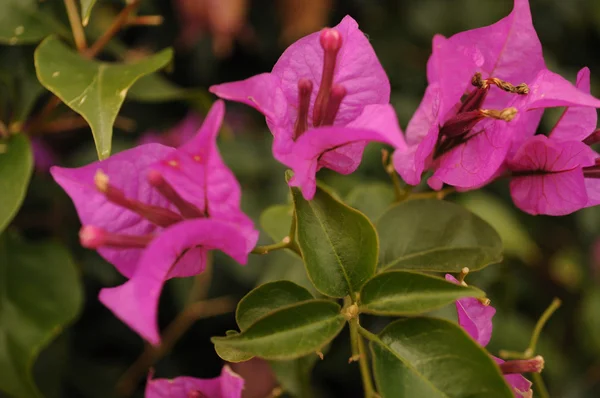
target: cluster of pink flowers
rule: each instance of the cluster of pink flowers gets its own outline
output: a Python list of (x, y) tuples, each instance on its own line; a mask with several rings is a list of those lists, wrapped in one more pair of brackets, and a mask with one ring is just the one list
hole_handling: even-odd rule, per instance
[[(512, 13), (493, 25), (459, 33), (449, 38), (434, 36), (432, 54), (427, 65), (428, 86), (423, 99), (403, 135), (389, 103), (390, 83), (368, 40), (351, 17), (346, 16), (337, 27), (309, 35), (290, 46), (282, 55), (271, 72), (258, 75), (245, 80), (213, 86), (210, 91), (225, 99), (247, 103), (263, 113), (274, 137), (273, 152), (276, 159), (293, 169), (295, 175), (290, 185), (301, 187), (305, 197), (311, 200), (315, 190), (315, 172), (325, 167), (346, 175), (359, 166), (364, 146), (370, 141), (384, 142), (394, 147), (393, 163), (397, 171), (409, 185), (419, 185), (424, 172), (432, 172), (427, 183), (436, 190), (447, 184), (462, 190), (478, 188), (500, 177), (511, 177), (511, 190), (516, 206), (531, 214), (563, 215), (600, 202), (600, 166), (597, 153), (589, 147), (600, 139), (596, 130), (596, 109), (600, 102), (589, 94), (589, 71), (581, 70), (576, 86), (546, 68), (540, 42), (534, 29), (527, 0), (516, 0)], [(549, 137), (535, 136), (544, 108), (568, 107)]]
[[(353, 18), (347, 16), (336, 26), (309, 35), (295, 42), (284, 52), (271, 71), (240, 81), (211, 86), (210, 91), (223, 99), (242, 102), (262, 112), (273, 135), (273, 156), (295, 172), (289, 184), (300, 188), (306, 200), (314, 198), (317, 172), (321, 167), (346, 175), (356, 171), (366, 145), (373, 140), (393, 146), (393, 166), (407, 183), (416, 186), (427, 172), (429, 186), (438, 191), (445, 183), (460, 190), (476, 189), (500, 177), (510, 177), (511, 194), (517, 207), (531, 214), (560, 215), (600, 203), (600, 156), (589, 146), (600, 141), (596, 111), (600, 101), (590, 95), (590, 72), (582, 68), (574, 85), (546, 68), (539, 39), (533, 27), (528, 0), (515, 0), (513, 12), (493, 25), (456, 34), (448, 38), (436, 35), (427, 68), (428, 85), (421, 103), (403, 134), (390, 101), (390, 82), (369, 41)], [(201, 124), (190, 118), (182, 127), (184, 135), (170, 138), (186, 142), (176, 148), (153, 141), (75, 170), (53, 166), (50, 173), (72, 198), (83, 225), (79, 236), (83, 246), (95, 249), (129, 279), (124, 285), (101, 290), (100, 301), (151, 344), (161, 343), (157, 322), (157, 305), (163, 285), (168, 278), (193, 276), (204, 271), (208, 251), (218, 249), (244, 264), (259, 235), (252, 222), (240, 209), (241, 188), (234, 175), (223, 163), (215, 142), (225, 113), (224, 103), (218, 100)], [(535, 135), (544, 108), (567, 107), (550, 135)], [(176, 388), (160, 381), (149, 382), (149, 396), (192, 396), (187, 378), (181, 382), (182, 395), (160, 392), (164, 388)], [(469, 333), (484, 346), (490, 338), (477, 337), (467, 326)], [(239, 391), (218, 396), (239, 397)], [(223, 377), (233, 377), (225, 369)]]

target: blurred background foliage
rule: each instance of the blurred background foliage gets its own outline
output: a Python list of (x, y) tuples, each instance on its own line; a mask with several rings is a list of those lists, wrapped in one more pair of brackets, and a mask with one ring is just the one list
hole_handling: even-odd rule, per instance
[[(134, 146), (145, 131), (165, 132), (191, 111), (203, 114), (214, 99), (206, 91), (211, 84), (240, 79), (270, 70), (285, 47), (292, 41), (323, 26), (336, 24), (347, 13), (355, 18), (369, 38), (391, 80), (393, 102), (403, 129), (418, 105), (426, 85), (425, 67), (434, 33), (450, 34), (492, 23), (510, 13), (512, 0), (263, 0), (211, 1), (143, 0), (141, 13), (165, 16), (161, 27), (132, 27), (123, 32), (104, 55), (106, 60), (130, 60), (175, 44), (176, 58), (168, 71), (133, 87), (121, 112), (114, 139), (113, 153)], [(585, 209), (567, 217), (533, 217), (518, 211), (511, 202), (505, 180), (473, 193), (455, 194), (448, 197), (474, 211), (498, 229), (505, 243), (505, 261), (468, 277), (467, 281), (485, 290), (497, 309), (490, 351), (525, 349), (536, 320), (555, 296), (564, 303), (548, 324), (540, 341), (539, 353), (546, 358), (545, 376), (552, 397), (600, 397), (600, 208)], [(49, 176), (42, 160), (72, 167), (96, 160), (92, 137), (88, 128), (76, 130), (39, 133), (33, 140), (47, 156), (36, 155), (36, 169), (24, 206), (10, 227), (33, 239), (51, 237), (67, 244), (81, 273), (85, 298), (81, 316), (44, 350), (35, 366), (35, 378), (47, 397), (115, 397), (115, 384), (145, 348), (141, 340), (96, 300), (100, 287), (122, 284), (122, 276), (94, 252), (80, 248), (78, 241), (79, 222), (71, 202)], [(220, 136), (220, 151), (243, 185), (243, 207), (258, 224), (261, 212), (270, 206), (289, 202), (282, 168), (270, 155), (271, 138), (262, 117), (250, 108), (228, 102), (226, 124)], [(548, 66), (573, 81), (580, 67), (589, 66), (592, 72), (592, 93), (600, 97), (600, 52), (600, 0), (530, 0), (535, 26), (540, 37)], [(308, 286), (304, 271), (297, 256), (279, 251), (266, 256), (253, 256), (245, 268), (216, 253), (207, 297), (230, 296), (238, 300), (255, 285), (270, 280), (286, 278)], [(193, 376), (216, 377), (222, 365), (208, 338), (235, 328), (233, 312), (197, 321), (165, 357), (155, 364), (157, 377)], [(323, 172), (319, 176), (341, 196), (374, 218), (383, 211), (392, 188), (381, 165), (381, 146), (370, 145), (359, 171), (349, 177)], [(36, 84), (31, 62), (34, 46), (0, 47), (0, 108), (3, 112), (28, 95), (36, 99), (43, 89)], [(313, 375), (317, 394), (324, 397), (352, 397), (361, 395), (357, 364), (348, 365), (347, 330), (316, 365)], [(165, 327), (185, 305), (193, 281), (184, 279), (169, 281), (160, 303), (160, 324)], [(235, 367), (248, 381), (247, 397), (266, 397), (274, 386), (273, 375), (265, 363)], [(92, 37), (103, 32), (122, 6), (122, 1), (98, 0), (86, 31)], [(42, 12), (52, 13), (68, 27), (62, 1), (54, 0), (41, 3)], [(547, 132), (558, 113), (548, 112), (540, 128)], [(436, 313), (452, 318), (453, 306)], [(36, 110), (48, 99), (47, 93), (35, 102)], [(142, 377), (135, 394), (142, 396), (144, 381)], [(261, 243), (272, 242), (263, 229)], [(384, 325), (370, 324), (374, 330)]]

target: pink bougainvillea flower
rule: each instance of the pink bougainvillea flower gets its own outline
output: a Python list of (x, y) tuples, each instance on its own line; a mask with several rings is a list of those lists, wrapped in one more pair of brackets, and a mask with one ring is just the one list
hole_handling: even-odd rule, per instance
[[(513, 176), (510, 184), (511, 194), (517, 207), (530, 214), (563, 215), (571, 213), (582, 208), (600, 204), (600, 169), (598, 160), (600, 156), (588, 146), (597, 140), (596, 124), (598, 119), (596, 109), (588, 107), (571, 106), (564, 111), (548, 137), (540, 135), (528, 138), (508, 161), (507, 165)], [(578, 74), (576, 86), (584, 93), (590, 93), (590, 74), (588, 69), (584, 68)]]
[(167, 131), (162, 133), (155, 131), (149, 131), (143, 134), (138, 142), (140, 145), (154, 143), (160, 144), (172, 147), (179, 147), (181, 146), (193, 138), (196, 134), (198, 130), (202, 125), (203, 119), (198, 115), (194, 113), (189, 113), (182, 121)]
[[(456, 306), (459, 325), (478, 343), (484, 347), (489, 343), (492, 332), (492, 319), (496, 312), (495, 308), (484, 304), (477, 299), (473, 298), (464, 298), (456, 301)], [(532, 397), (531, 382), (521, 375), (507, 372), (505, 370), (509, 371), (512, 369), (505, 369), (501, 366), (501, 370), (505, 372), (504, 376), (506, 380), (513, 390), (516, 397)], [(454, 283), (459, 284), (461, 283), (451, 275), (446, 273), (445, 279)], [(499, 365), (504, 365), (505, 361), (492, 355), (493, 360)], [(511, 363), (507, 362), (506, 368), (510, 367)]]
[(130, 280), (125, 285), (101, 291), (100, 300), (133, 329), (154, 345), (160, 340), (156, 323), (157, 304), (163, 283), (169, 278), (196, 275), (204, 270), (207, 250), (220, 249), (241, 263), (245, 263), (248, 254), (256, 243), (258, 236), (252, 222), (240, 209), (241, 189), (235, 177), (222, 161), (216, 145), (216, 137), (224, 115), (224, 104), (219, 100), (213, 107), (195, 137), (177, 149), (157, 144), (142, 145), (80, 168), (72, 169), (54, 167), (50, 170), (54, 178), (72, 198), (83, 226), (79, 234), (82, 245), (96, 250)]
[[(303, 161), (302, 166), (314, 173), (321, 168), (326, 167), (342, 174), (352, 173), (359, 165), (366, 142), (373, 140), (388, 142), (392, 135), (394, 144), (404, 147), (396, 117), (389, 104), (390, 92), (389, 80), (368, 40), (354, 19), (347, 15), (338, 25), (307, 36), (292, 44), (281, 56), (270, 73), (264, 73), (241, 81), (212, 86), (209, 91), (225, 99), (242, 102), (255, 108), (265, 115), (269, 127), (274, 137), (273, 148), (274, 158), (298, 172), (298, 158), (306, 158), (305, 154), (298, 155), (297, 140), (306, 140), (299, 146), (305, 148), (308, 141), (320, 146), (319, 150), (311, 150), (309, 166)], [(315, 187), (301, 185), (306, 198), (310, 199)], [(341, 137), (335, 139), (335, 146), (323, 135), (334, 132)], [(372, 136), (365, 134), (352, 135), (355, 129), (374, 132)], [(304, 181), (315, 180), (313, 176)], [(319, 129), (332, 126), (325, 130)]]
[(183, 376), (172, 379), (152, 379), (153, 371), (149, 373), (145, 393), (145, 398), (241, 398), (244, 387), (244, 380), (230, 369), (229, 366), (224, 366), (220, 376), (210, 379), (200, 379), (192, 377)]
[(513, 11), (505, 18), (490, 26), (459, 33), (447, 39), (437, 35), (433, 41), (433, 51), (427, 66), (429, 84), (422, 102), (408, 125), (406, 135), (408, 150), (394, 153), (394, 165), (408, 184), (419, 184), (423, 170), (433, 170), (433, 175), (428, 182), (435, 189), (440, 189), (444, 183), (465, 189), (481, 186), (496, 174), (512, 147), (534, 134), (541, 118), (542, 108), (564, 106), (600, 107), (600, 101), (578, 90), (563, 78), (547, 70), (543, 59), (541, 45), (533, 27), (528, 0), (515, 0)]

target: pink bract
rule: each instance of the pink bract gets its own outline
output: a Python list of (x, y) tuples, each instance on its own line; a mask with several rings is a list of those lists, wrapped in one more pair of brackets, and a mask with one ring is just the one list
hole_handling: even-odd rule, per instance
[[(311, 34), (297, 41), (285, 50), (271, 72), (254, 76), (242, 81), (221, 84), (211, 87), (210, 91), (222, 98), (244, 103), (253, 107), (265, 115), (269, 127), (274, 137), (273, 152), (275, 158), (293, 169), (296, 174), (305, 174), (308, 170), (311, 175), (295, 179), (295, 184), (300, 185), (306, 198), (311, 200), (314, 189), (315, 172), (324, 167), (343, 174), (353, 173), (359, 165), (365, 145), (370, 141), (381, 141), (381, 134), (387, 134), (390, 129), (398, 136), (393, 140), (404, 150), (404, 145), (395, 114), (388, 111), (390, 94), (390, 83), (372, 47), (354, 19), (347, 15), (336, 27)], [(326, 112), (331, 117), (314, 120), (316, 104), (322, 104), (319, 99), (322, 91), (327, 92)], [(336, 128), (335, 146), (326, 143), (329, 139), (317, 137), (325, 133), (320, 128), (329, 126)], [(310, 136), (309, 142), (319, 142), (320, 147), (309, 150), (310, 156), (299, 152), (306, 151), (306, 141), (296, 144), (304, 136)], [(353, 134), (352, 129), (362, 129), (372, 131), (372, 135)], [(364, 115), (372, 116), (377, 110), (382, 112), (380, 116), (371, 118)], [(334, 95), (340, 101), (335, 108)], [(297, 127), (300, 122), (305, 123), (305, 128)]]
[(194, 397), (221, 398), (241, 398), (244, 385), (244, 380), (230, 369), (229, 366), (224, 366), (220, 376), (210, 379), (202, 379), (191, 377), (183, 376), (172, 379), (152, 379), (154, 372), (149, 373), (145, 393), (145, 398), (189, 398)]
[(194, 276), (204, 270), (208, 250), (222, 250), (244, 265), (259, 236), (251, 219), (240, 210), (241, 189), (235, 177), (222, 161), (215, 142), (224, 116), (224, 103), (217, 100), (194, 137), (176, 149), (158, 144), (145, 144), (83, 167), (74, 169), (52, 167), (51, 172), (55, 179), (72, 198), (83, 226), (80, 235), (83, 246), (95, 249), (130, 280), (122, 286), (101, 290), (100, 300), (120, 318), (143, 337), (155, 345), (160, 342), (156, 319), (158, 301), (163, 284), (168, 278)]

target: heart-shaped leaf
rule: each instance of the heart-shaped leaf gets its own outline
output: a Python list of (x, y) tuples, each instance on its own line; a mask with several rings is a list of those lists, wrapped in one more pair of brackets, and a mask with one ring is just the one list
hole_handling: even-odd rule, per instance
[(45, 87), (56, 95), (71, 108), (85, 119), (91, 127), (99, 157), (102, 160), (110, 155), (113, 127), (114, 122), (126, 96), (128, 90), (141, 76), (146, 75), (166, 66), (170, 62), (173, 53), (171, 49), (166, 49), (141, 61), (130, 64), (113, 64), (86, 59), (68, 47), (55, 37), (49, 37), (38, 46), (35, 53), (35, 62), (38, 79)]
[(0, 145), (4, 147), (4, 152), (0, 152), (0, 232), (2, 232), (13, 218), (19, 209), (25, 197), (33, 168), (33, 158), (30, 144), (28, 138), (23, 134), (19, 134), (5, 141), (0, 141)]
[(416, 397), (439, 398), (513, 398), (513, 394), (504, 379), (498, 367), (485, 350), (474, 341), (457, 325), (445, 320), (428, 318), (409, 318), (396, 321), (387, 326), (379, 335), (379, 340), (371, 342), (374, 372), (378, 392), (384, 398), (412, 398)]
[(464, 286), (452, 283), (440, 278), (419, 273), (403, 271), (390, 271), (375, 276), (364, 285), (360, 295), (361, 303), (360, 308), (361, 312), (382, 315), (408, 316), (421, 314), (441, 307), (451, 303), (458, 299), (466, 297), (485, 297), (485, 293), (477, 288)]
[(2, 0), (0, 3), (0, 44), (10, 44), (10, 45), (35, 43), (60, 29), (60, 25), (46, 12), (40, 12), (37, 0)]
[(27, 243), (15, 237), (6, 234), (0, 237), (0, 389), (17, 397), (37, 397), (39, 393), (33, 382), (31, 368), (40, 351), (69, 323), (78, 315), (82, 304), (82, 289), (77, 270), (67, 251), (56, 243)]
[(211, 338), (214, 344), (227, 349), (232, 349), (267, 359), (294, 359), (318, 351), (333, 339), (341, 330), (345, 323), (345, 318), (340, 314), (341, 308), (337, 303), (326, 300), (311, 300), (281, 308), (261, 318), (240, 334), (223, 337), (217, 337)]
[(375, 273), (379, 246), (377, 234), (372, 224), (365, 215), (335, 199), (323, 187), (318, 187), (313, 200), (309, 201), (304, 199), (299, 189), (292, 188), (297, 220), (297, 240), (310, 278), (315, 287), (325, 295), (333, 297), (343, 297), (347, 295), (357, 293), (365, 282)]
[(286, 306), (314, 299), (310, 292), (304, 288), (290, 281), (277, 281), (266, 283), (256, 288), (246, 295), (238, 304), (236, 312), (236, 321), (241, 331), (244, 331), (261, 318), (276, 310)]
[(499, 262), (502, 258), (502, 243), (499, 235), (491, 226), (477, 216), (460, 206), (446, 201), (433, 199), (412, 200), (401, 203), (391, 208), (382, 215), (377, 224), (377, 229), (381, 240), (380, 265), (381, 269), (387, 269), (392, 267), (440, 272), (459, 272), (464, 266), (472, 270), (478, 270), (490, 264)]

